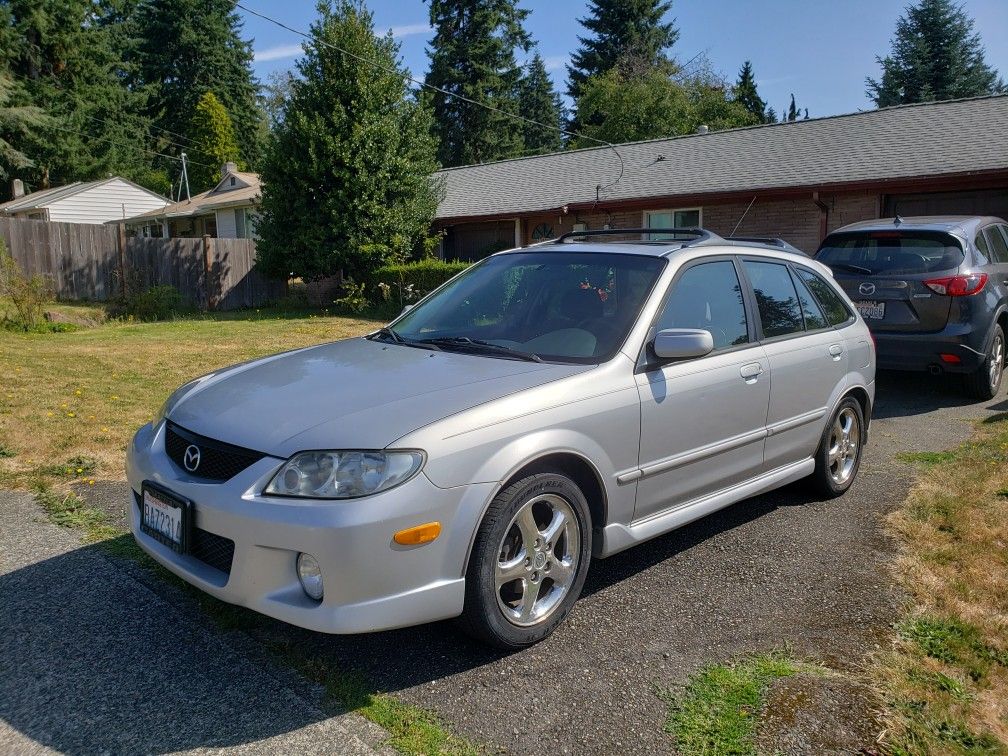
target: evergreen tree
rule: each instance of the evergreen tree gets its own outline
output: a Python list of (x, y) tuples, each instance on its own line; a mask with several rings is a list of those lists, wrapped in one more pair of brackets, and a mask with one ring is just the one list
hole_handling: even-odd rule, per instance
[[(310, 281), (340, 272), (359, 279), (386, 262), (404, 260), (425, 242), (437, 206), (439, 188), (431, 177), (437, 166), (429, 112), (409, 94), (406, 69), (399, 63), (399, 47), (389, 34), (378, 39), (374, 34), (373, 17), (359, 1), (322, 1), (303, 57), (299, 61), (282, 117), (268, 142), (261, 170), (263, 193), (257, 225), (259, 261), (268, 272), (285, 276), (291, 272)], [(328, 45), (348, 51), (375, 64), (370, 66)]]
[[(802, 117), (802, 108), (796, 106), (795, 96), (792, 92), (789, 106), (782, 110), (781, 122), (792, 122), (798, 120), (800, 116), (804, 121), (809, 119), (808, 109), (804, 108), (804, 114)], [(769, 122), (776, 122), (776, 115), (774, 112), (774, 121)]]
[(189, 125), (190, 145), (188, 156), (191, 160), (187, 168), (190, 186), (196, 192), (201, 192), (211, 188), (220, 181), (220, 167), (227, 161), (240, 163), (239, 152), (231, 120), (225, 108), (213, 93), (208, 91), (200, 99)]
[(875, 58), (882, 69), (881, 80), (866, 78), (867, 95), (879, 107), (912, 103), (944, 100), (1000, 93), (1005, 91), (1004, 83), (987, 63), (979, 34), (974, 31), (974, 23), (961, 6), (950, 0), (920, 0), (917, 4), (906, 8), (906, 15), (898, 20), (889, 56)]
[(580, 45), (567, 69), (569, 78), (568, 94), (576, 102), (586, 79), (605, 73), (615, 66), (618, 60), (637, 59), (651, 66), (668, 61), (667, 50), (673, 46), (680, 34), (673, 20), (666, 23), (664, 19), (672, 5), (671, 0), (589, 0), (589, 16), (578, 20), (591, 34), (586, 37), (578, 37)]
[(562, 127), (563, 110), (559, 94), (554, 89), (541, 55), (537, 51), (529, 63), (525, 75), (520, 82), (519, 103), (521, 116), (537, 122), (550, 125), (555, 128), (545, 128), (526, 123), (523, 130), (523, 141), (526, 155), (539, 154), (558, 151), (563, 147), (562, 133), (558, 130)]
[(57, 3), (40, 0), (10, 0), (5, 4), (8, 17), (6, 55), (14, 82), (11, 104), (44, 110), (48, 118), (25, 136), (19, 149), (33, 164), (18, 172), (35, 189), (118, 174), (161, 191), (168, 190), (166, 178), (151, 171), (151, 152), (147, 149), (148, 123), (141, 113), (142, 94), (123, 86), (125, 43), (123, 31), (115, 22), (121, 6), (116, 1), (68, 0)]
[[(152, 119), (163, 148), (175, 155), (179, 150), (178, 142), (186, 144), (189, 138), (188, 125), (200, 97), (207, 91), (213, 92), (231, 115), (241, 156), (250, 166), (256, 166), (261, 150), (263, 114), (258, 102), (259, 84), (252, 72), (253, 50), (251, 40), (242, 38), (242, 20), (235, 10), (235, 0), (144, 0), (138, 8), (136, 22), (139, 36), (137, 84), (149, 91), (148, 115)], [(183, 140), (171, 133), (185, 135)]]
[(778, 117), (776, 111), (772, 107), (768, 107), (766, 111), (765, 119), (765, 123), (772, 124), (778, 122)]
[(672, 64), (656, 67), (627, 65), (621, 61), (606, 73), (592, 77), (586, 81), (576, 106), (583, 119), (581, 134), (592, 139), (574, 138), (572, 146), (581, 147), (597, 146), (596, 139), (615, 143), (661, 138), (695, 133), (702, 124), (712, 131), (756, 124), (758, 119), (741, 104), (728, 96), (729, 85), (708, 69), (689, 74), (676, 71)]
[(515, 60), (515, 48), (527, 50), (531, 41), (521, 25), (528, 12), (517, 7), (517, 0), (431, 0), (430, 21), (436, 33), (428, 50), (431, 64), (426, 80), (428, 84), (456, 95), (461, 95), (477, 104), (434, 91), (429, 97), (434, 117), (434, 130), (439, 143), (438, 156), (441, 163), (447, 166), (485, 162), (516, 156), (523, 152), (523, 124), (512, 116), (518, 113), (518, 93), (521, 71)]
[(744, 107), (756, 118), (758, 123), (770, 123), (765, 101), (759, 96), (753, 73), (751, 62), (747, 60), (740, 71), (738, 79), (733, 89), (733, 100)]

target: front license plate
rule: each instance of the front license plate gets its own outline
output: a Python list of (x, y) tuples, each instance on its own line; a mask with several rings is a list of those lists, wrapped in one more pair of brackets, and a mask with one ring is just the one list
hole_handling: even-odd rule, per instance
[(143, 532), (180, 553), (185, 553), (188, 547), (188, 537), (192, 507), (190, 502), (160, 489), (144, 484), (142, 491), (142, 502), (140, 527)]
[(858, 301), (854, 303), (859, 312), (864, 319), (881, 320), (885, 318), (885, 302), (871, 301)]

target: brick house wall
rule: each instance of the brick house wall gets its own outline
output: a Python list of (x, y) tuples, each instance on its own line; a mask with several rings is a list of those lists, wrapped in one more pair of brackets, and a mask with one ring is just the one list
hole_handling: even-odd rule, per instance
[[(821, 239), (821, 210), (810, 196), (790, 199), (762, 200), (758, 197), (746, 214), (749, 201), (702, 204), (702, 226), (722, 236), (729, 236), (739, 223), (736, 235), (779, 237), (810, 254), (815, 251)], [(565, 215), (560, 211), (525, 216), (522, 220), (523, 244), (529, 244), (544, 238), (552, 238), (573, 230), (576, 223), (584, 223), (589, 228), (638, 228), (644, 225), (644, 210), (636, 207), (592, 212), (572, 211)], [(879, 217), (881, 198), (877, 192), (856, 192), (820, 196), (820, 201), (827, 209), (827, 232), (852, 222)], [(691, 205), (672, 205), (655, 202), (648, 210), (683, 209)], [(533, 238), (537, 230), (540, 238)]]

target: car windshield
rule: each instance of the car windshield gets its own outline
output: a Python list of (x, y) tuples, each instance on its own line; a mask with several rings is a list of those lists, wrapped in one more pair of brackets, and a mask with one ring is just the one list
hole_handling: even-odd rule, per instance
[(835, 234), (827, 237), (815, 258), (838, 272), (868, 275), (883, 274), (922, 274), (956, 269), (964, 260), (963, 249), (953, 236), (940, 232), (887, 230)]
[(425, 344), (451, 351), (463, 351), (497, 357), (583, 363), (605, 362), (619, 349), (666, 261), (663, 257), (613, 253), (545, 251), (498, 254), (474, 266), (392, 324), (389, 340)]

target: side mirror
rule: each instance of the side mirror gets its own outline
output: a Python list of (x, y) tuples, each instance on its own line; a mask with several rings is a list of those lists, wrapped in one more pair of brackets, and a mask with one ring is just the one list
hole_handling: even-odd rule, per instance
[(713, 336), (709, 331), (698, 329), (665, 329), (657, 333), (653, 343), (653, 349), (657, 357), (664, 361), (674, 361), (701, 357), (710, 353), (714, 348)]
[(412, 304), (406, 304), (400, 313), (400, 316), (404, 314), (413, 308), (415, 306)]

